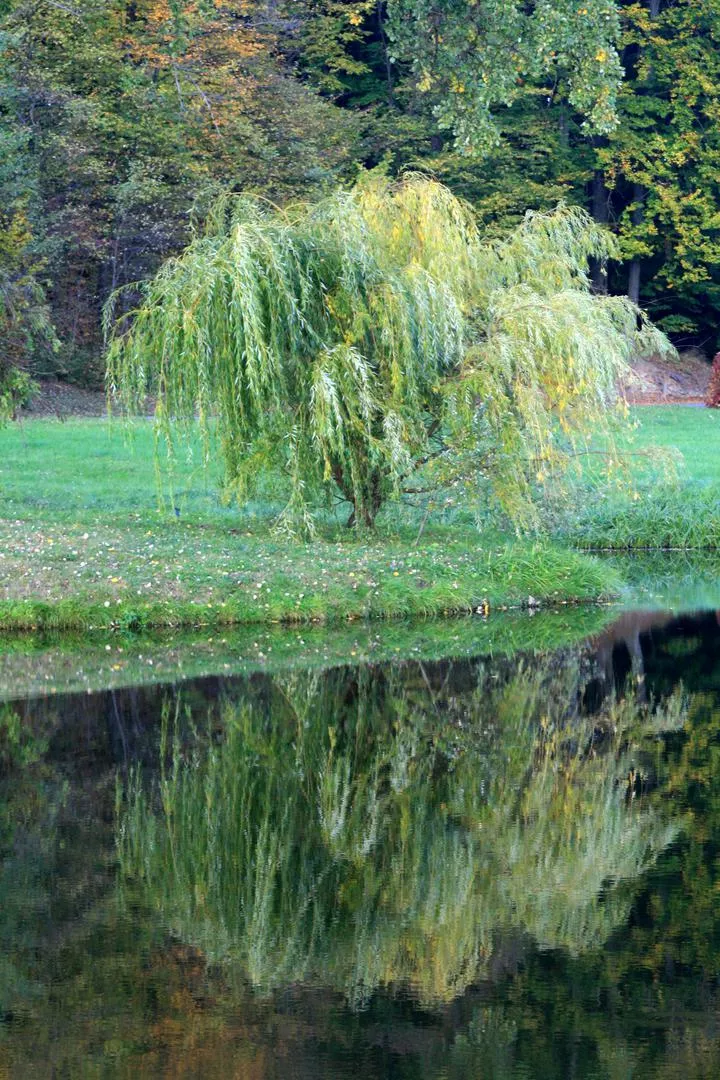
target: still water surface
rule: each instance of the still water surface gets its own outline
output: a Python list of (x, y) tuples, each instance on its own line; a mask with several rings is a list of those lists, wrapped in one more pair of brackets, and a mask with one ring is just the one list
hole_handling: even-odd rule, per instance
[(69, 1077), (408, 1078), (718, 1077), (720, 1070), (720, 630), (715, 612), (681, 616), (628, 614), (584, 646), (507, 657), (380, 663), (21, 699), (0, 706), (0, 1076)]

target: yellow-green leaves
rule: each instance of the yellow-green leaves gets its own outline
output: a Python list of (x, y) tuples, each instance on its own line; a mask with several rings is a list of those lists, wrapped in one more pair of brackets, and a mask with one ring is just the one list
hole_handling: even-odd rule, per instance
[[(488, 487), (518, 527), (534, 525), (535, 476), (558, 474), (590, 433), (606, 429), (616, 383), (634, 349), (643, 346), (636, 309), (624, 300), (592, 296), (587, 277), (588, 259), (613, 256), (614, 242), (580, 210), (561, 206), (552, 214), (530, 214), (504, 242), (482, 240), (470, 208), (433, 180), (410, 174), (397, 184), (371, 175), (353, 189), (282, 212), (246, 198), (224, 200), (216, 209), (207, 232), (164, 268), (151, 284), (129, 330), (119, 327), (108, 357), (109, 379), (127, 409), (136, 408), (148, 391), (157, 396), (159, 429), (171, 441), (176, 420), (199, 424), (207, 438), (215, 418), (229, 486), (248, 494), (248, 461), (257, 460), (258, 447), (292, 478), (291, 510), (302, 523), (323, 495), (339, 494), (350, 504), (352, 522), (372, 525), (385, 500), (405, 492), (453, 486), (464, 500), (487, 499)], [(660, 336), (646, 333), (653, 348), (663, 347)]]

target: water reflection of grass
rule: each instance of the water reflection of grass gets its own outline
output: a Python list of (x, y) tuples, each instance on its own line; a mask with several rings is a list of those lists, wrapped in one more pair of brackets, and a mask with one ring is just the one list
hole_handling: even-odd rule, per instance
[(613, 556), (611, 562), (626, 583), (625, 606), (633, 608), (650, 608), (669, 611), (688, 612), (720, 607), (720, 582), (718, 578), (718, 553), (697, 551), (693, 552), (673, 552), (670, 557), (667, 552), (647, 552)]
[(0, 700), (35, 694), (83, 692), (182, 680), (212, 674), (232, 675), (305, 668), (324, 668), (341, 663), (377, 662), (399, 658), (432, 659), (446, 656), (509, 655), (522, 651), (549, 650), (571, 645), (600, 632), (614, 617), (613, 609), (604, 606), (566, 606), (550, 612), (524, 613), (494, 613), (489, 620), (476, 616), (451, 619), (428, 619), (402, 622), (342, 624), (329, 631), (325, 628), (239, 628), (232, 630), (148, 635), (104, 633), (93, 635), (0, 635)]
[(160, 778), (148, 788), (136, 772), (120, 808), (118, 842), (123, 878), (135, 882), (177, 935), (263, 992), (302, 981), (342, 990), (359, 1005), (380, 985), (407, 986), (425, 1002), (449, 1000), (486, 972), (498, 931), (529, 933), (543, 947), (581, 952), (602, 943), (627, 914), (634, 883), (680, 828), (659, 796), (640, 793), (644, 781), (659, 782), (656, 731), (683, 725), (683, 703), (676, 697), (654, 713), (629, 701), (607, 705), (600, 715), (584, 720), (578, 707), (582, 679), (576, 660), (527, 664), (501, 677), (478, 669), (470, 687), (459, 691), (435, 686), (425, 672), (417, 687), (378, 670), (288, 676), (225, 710), (221, 732), (189, 736), (165, 717)]

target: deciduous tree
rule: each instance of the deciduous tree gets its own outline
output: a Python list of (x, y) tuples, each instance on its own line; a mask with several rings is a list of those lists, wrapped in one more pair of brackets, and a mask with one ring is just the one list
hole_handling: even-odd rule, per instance
[(305, 518), (320, 494), (338, 492), (352, 505), (351, 520), (371, 525), (385, 499), (406, 489), (412, 475), (422, 475), (421, 486), (461, 484), (470, 498), (491, 489), (518, 526), (534, 523), (533, 494), (591, 431), (606, 429), (616, 381), (636, 348), (661, 343), (626, 299), (591, 296), (587, 272), (588, 259), (614, 255), (613, 240), (581, 211), (564, 207), (551, 214), (531, 214), (503, 241), (483, 241), (471, 209), (436, 182), (413, 175), (396, 184), (371, 176), (356, 187), (315, 203), (278, 211), (249, 198), (224, 200), (217, 206), (207, 230), (149, 284), (129, 326), (121, 321), (109, 354), (109, 384), (129, 410), (142, 404), (148, 390), (158, 396), (158, 420), (169, 439), (174, 416), (189, 421), (198, 415), (209, 455), (211, 428), (215, 417), (229, 485), (242, 497), (263, 466), (280, 465), (292, 476), (292, 515)]
[(411, 64), (420, 90), (432, 96), (435, 113), (442, 128), (453, 129), (459, 147), (470, 152), (484, 148), (498, 137), (494, 108), (509, 105), (539, 80), (565, 83), (569, 104), (584, 116), (587, 129), (596, 132), (610, 132), (617, 124), (616, 102), (622, 71), (616, 46), (620, 28), (615, 0), (590, 0), (585, 6), (574, 0), (535, 0), (531, 3), (503, 0), (389, 0), (389, 27), (398, 55)]

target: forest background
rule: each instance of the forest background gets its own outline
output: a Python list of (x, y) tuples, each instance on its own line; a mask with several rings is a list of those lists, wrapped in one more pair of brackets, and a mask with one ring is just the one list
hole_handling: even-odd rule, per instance
[[(116, 288), (152, 275), (167, 256), (182, 249), (218, 192), (249, 190), (280, 204), (325, 193), (367, 168), (427, 170), (473, 204), (486, 231), (499, 234), (518, 222), (527, 208), (550, 208), (562, 200), (583, 206), (618, 235), (624, 262), (592, 268), (595, 289), (631, 295), (680, 346), (696, 345), (712, 356), (719, 343), (716, 321), (720, 287), (720, 0), (572, 3), (572, 25), (612, 18), (613, 52), (599, 46), (590, 58), (611, 84), (615, 57), (623, 68), (614, 124), (587, 123), (569, 70), (550, 53), (547, 64), (514, 71), (512, 93), (482, 96), (482, 86), (507, 79), (508, 64), (493, 72), (493, 54), (479, 64), (473, 39), (478, 0), (395, 0), (395, 13), (381, 0), (94, 0), (0, 0), (0, 372), (18, 368), (36, 377), (60, 377), (85, 385), (100, 385), (104, 376), (102, 307)], [(466, 77), (476, 80), (489, 125), (475, 146), (462, 140)], [(460, 52), (444, 41), (444, 17), (465, 30)], [(560, 17), (565, 0), (547, 8)]]

